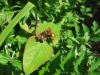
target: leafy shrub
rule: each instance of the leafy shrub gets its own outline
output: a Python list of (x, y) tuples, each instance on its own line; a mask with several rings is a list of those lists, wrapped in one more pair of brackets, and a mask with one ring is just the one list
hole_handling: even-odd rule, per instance
[(15, 2), (11, 0), (0, 0), (0, 75), (22, 75), (26, 74), (35, 75), (85, 75), (83, 74), (90, 75), (99, 75), (100, 71), (100, 57), (99, 59), (100, 53), (100, 23), (99, 19), (100, 19), (99, 13), (100, 1), (98, 0), (28, 0), (18, 0)]

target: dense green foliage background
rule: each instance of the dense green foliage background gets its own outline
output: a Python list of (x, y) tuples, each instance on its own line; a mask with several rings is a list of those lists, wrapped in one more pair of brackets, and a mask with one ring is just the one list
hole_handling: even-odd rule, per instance
[[(99, 0), (0, 0), (0, 75), (25, 75), (24, 71), (23, 70), (23, 55), (25, 47), (26, 42), (29, 37), (35, 35), (35, 33), (36, 27), (40, 25), (45, 22), (50, 22), (54, 23), (58, 26), (60, 27), (60, 38), (59, 43), (54, 46), (54, 53), (51, 59), (41, 66), (30, 75), (86, 75), (99, 75), (100, 73), (100, 14), (99, 16), (100, 10), (100, 2)], [(33, 4), (28, 4), (29, 1)]]

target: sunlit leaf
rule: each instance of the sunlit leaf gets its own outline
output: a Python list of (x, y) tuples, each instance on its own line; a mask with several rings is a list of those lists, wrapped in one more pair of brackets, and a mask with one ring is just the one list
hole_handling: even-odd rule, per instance
[(50, 28), (52, 32), (53, 37), (52, 35), (53, 43), (53, 45), (56, 45), (60, 39), (60, 27), (58, 25), (51, 22), (46, 22), (42, 24), (38, 26), (37, 26), (36, 30), (36, 34), (39, 34), (43, 32), (47, 29)]
[(23, 58), (23, 65), (24, 71), (26, 74), (30, 74), (32, 72), (36, 70), (43, 64), (47, 61), (49, 60), (53, 53), (53, 49), (47, 42), (39, 43), (41, 42), (36, 42), (34, 38), (34, 36), (33, 36), (29, 38), (26, 44)]

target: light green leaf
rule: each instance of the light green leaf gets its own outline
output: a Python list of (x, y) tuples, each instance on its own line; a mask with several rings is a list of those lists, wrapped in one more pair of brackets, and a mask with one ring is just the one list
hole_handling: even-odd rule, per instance
[(17, 35), (16, 38), (18, 41), (18, 48), (21, 49), (21, 46), (26, 42), (27, 38), (25, 37), (23, 37), (19, 35)]
[(0, 53), (0, 64), (3, 64), (4, 65), (8, 63), (9, 59), (9, 57), (7, 55), (3, 54)]
[(75, 42), (75, 43), (80, 44), (79, 42), (76, 38), (72, 37), (69, 38)]
[(29, 27), (28, 27), (27, 23), (22, 24), (22, 22), (20, 22), (20, 26), (24, 31), (28, 32), (29, 31)]
[(38, 67), (39, 67), (47, 61), (49, 60), (53, 53), (53, 48), (46, 42), (42, 42), (44, 43), (37, 42), (35, 41), (35, 37), (33, 36), (29, 38), (26, 44), (23, 58), (23, 68), (25, 73), (28, 74), (29, 74), (34, 71), (38, 69)]
[(6, 24), (5, 23), (10, 21), (14, 14), (14, 12), (12, 11), (6, 11), (4, 12), (0, 12), (0, 25)]
[(52, 32), (53, 36), (52, 35), (53, 43), (52, 41), (53, 45), (56, 45), (60, 39), (60, 27), (57, 25), (51, 22), (46, 22), (42, 24), (38, 26), (37, 26), (36, 30), (36, 34), (40, 34), (43, 33), (46, 29), (50, 28)]

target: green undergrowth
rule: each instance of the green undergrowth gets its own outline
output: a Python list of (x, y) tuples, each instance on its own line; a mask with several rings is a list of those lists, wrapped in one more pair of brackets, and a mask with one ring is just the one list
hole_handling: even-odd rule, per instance
[(16, 1), (10, 0), (0, 0), (0, 75), (99, 75), (100, 73), (100, 20), (100, 14), (99, 16), (100, 10), (100, 1), (98, 0), (14, 0)]

